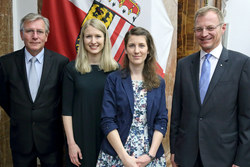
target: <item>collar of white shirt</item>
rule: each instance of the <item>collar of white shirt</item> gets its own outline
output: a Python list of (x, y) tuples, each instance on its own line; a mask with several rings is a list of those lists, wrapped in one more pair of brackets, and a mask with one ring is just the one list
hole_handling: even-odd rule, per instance
[[(37, 62), (39, 62), (41, 64), (43, 62), (44, 56), (44, 49), (43, 47), (42, 51), (35, 56), (37, 58)], [(28, 64), (30, 60), (33, 56), (28, 52), (26, 48), (25, 49), (25, 58), (26, 64)]]
[[(217, 58), (215, 59), (219, 59), (223, 48), (222, 44), (220, 43), (217, 47), (210, 52), (211, 55), (212, 53), (212, 57)], [(209, 53), (204, 52), (206, 51), (201, 50), (200, 53), (200, 60), (203, 60), (205, 55)]]

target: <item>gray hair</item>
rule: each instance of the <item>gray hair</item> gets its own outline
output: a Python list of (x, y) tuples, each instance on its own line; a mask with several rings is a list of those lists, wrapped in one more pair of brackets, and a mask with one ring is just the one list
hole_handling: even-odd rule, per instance
[(20, 31), (23, 31), (24, 29), (24, 23), (26, 22), (30, 22), (38, 20), (40, 20), (40, 19), (44, 21), (45, 25), (45, 31), (48, 35), (50, 26), (49, 21), (46, 17), (45, 17), (39, 14), (34, 13), (30, 13), (28, 14), (21, 19), (20, 27)]
[(204, 16), (207, 12), (212, 11), (217, 14), (217, 16), (219, 20), (219, 21), (221, 24), (224, 23), (224, 16), (222, 12), (217, 8), (213, 6), (208, 6), (210, 5), (203, 7), (199, 9), (198, 10), (195, 15), (195, 20), (194, 18), (195, 23), (193, 24), (196, 24), (196, 21), (197, 17), (202, 16)]

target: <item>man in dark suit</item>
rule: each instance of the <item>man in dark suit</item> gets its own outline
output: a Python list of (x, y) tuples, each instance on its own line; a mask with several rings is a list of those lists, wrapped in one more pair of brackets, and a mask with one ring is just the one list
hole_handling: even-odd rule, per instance
[(201, 48), (200, 51), (180, 60), (178, 64), (173, 98), (170, 134), (171, 160), (173, 167), (179, 166), (184, 167), (250, 167), (250, 101), (250, 62), (249, 57), (240, 53), (226, 49), (221, 45), (222, 36), (227, 28), (221, 11), (214, 7), (207, 6), (198, 10), (195, 16), (195, 26), (194, 30), (196, 38)]
[(21, 37), (24, 42), (25, 46), (24, 48), (15, 52), (5, 55), (0, 58), (0, 104), (9, 116), (10, 118), (10, 143), (14, 167), (31, 167), (36, 166), (36, 159), (39, 158), (42, 166), (49, 167), (62, 167), (62, 149), (63, 139), (61, 119), (61, 78), (64, 67), (68, 62), (67, 58), (43, 47), (47, 41), (49, 30), (49, 23), (48, 19), (38, 14), (30, 13), (21, 20), (20, 33)]

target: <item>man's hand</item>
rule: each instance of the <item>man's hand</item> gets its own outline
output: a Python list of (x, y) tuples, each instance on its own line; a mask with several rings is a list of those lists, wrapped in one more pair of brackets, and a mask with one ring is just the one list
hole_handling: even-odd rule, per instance
[(178, 167), (178, 166), (175, 162), (174, 160), (175, 154), (171, 154), (171, 158), (170, 158), (172, 166), (173, 167)]

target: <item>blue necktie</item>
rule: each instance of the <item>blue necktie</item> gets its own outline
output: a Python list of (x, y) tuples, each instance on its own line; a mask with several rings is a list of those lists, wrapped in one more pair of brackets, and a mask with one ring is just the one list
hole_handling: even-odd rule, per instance
[(205, 97), (209, 84), (210, 80), (210, 72), (211, 66), (209, 60), (209, 58), (213, 55), (209, 54), (206, 54), (205, 57), (205, 59), (202, 65), (200, 80), (199, 87), (200, 85), (200, 94), (201, 104), (203, 104), (203, 101)]
[(31, 96), (32, 96), (32, 100), (35, 101), (35, 100), (37, 93), (39, 85), (38, 81), (38, 77), (35, 66), (36, 59), (37, 61), (36, 57), (32, 57), (32, 59), (30, 59), (31, 63), (29, 75), (29, 85)]

